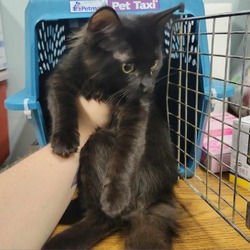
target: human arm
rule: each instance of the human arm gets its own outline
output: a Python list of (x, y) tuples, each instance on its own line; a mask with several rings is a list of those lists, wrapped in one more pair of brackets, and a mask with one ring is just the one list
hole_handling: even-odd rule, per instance
[[(35, 153), (29, 156), (2, 173), (0, 175), (0, 249), (40, 249), (53, 230), (70, 201), (75, 190), (76, 186), (73, 182), (77, 172), (79, 157), (79, 150), (68, 158), (63, 158), (53, 153), (49, 144)], [(88, 102), (81, 99), (79, 123), (80, 141), (81, 147), (86, 142), (90, 134), (99, 126), (103, 126), (108, 123), (110, 118), (109, 111), (106, 105), (92, 101)]]

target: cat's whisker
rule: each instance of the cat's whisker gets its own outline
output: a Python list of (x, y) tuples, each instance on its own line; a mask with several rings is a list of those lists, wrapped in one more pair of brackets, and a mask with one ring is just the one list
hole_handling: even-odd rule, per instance
[(107, 100), (109, 102), (111, 102), (115, 100), (115, 98), (119, 97), (119, 95), (123, 94), (124, 90), (122, 89), (118, 91), (111, 95)]
[(155, 85), (161, 81), (169, 77), (170, 76), (175, 75), (179, 72), (174, 72), (170, 74), (168, 74), (158, 79), (154, 82)]
[(89, 80), (90, 80), (94, 78), (101, 73), (98, 72), (96, 73), (89, 78)]
[(117, 100), (115, 105), (117, 105), (115, 106), (119, 105), (122, 100), (127, 97), (131, 94), (135, 93), (133, 92), (138, 88), (135, 86), (125, 89), (122, 89), (116, 92), (108, 98), (109, 103), (110, 102), (114, 102), (116, 98)]
[(119, 100), (116, 104), (117, 105), (119, 105), (123, 98), (127, 97), (129, 92), (132, 92), (128, 90), (130, 89), (128, 89), (126, 90), (124, 92), (124, 89), (121, 93), (121, 96)]

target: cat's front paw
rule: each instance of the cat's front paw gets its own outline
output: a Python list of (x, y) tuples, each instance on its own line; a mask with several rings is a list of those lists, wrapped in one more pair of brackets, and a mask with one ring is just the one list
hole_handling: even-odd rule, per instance
[(103, 190), (101, 196), (101, 201), (100, 199), (102, 209), (108, 216), (113, 217), (119, 216), (122, 212), (129, 204), (131, 195), (129, 187), (125, 187), (121, 185), (110, 182), (111, 183), (108, 183), (103, 186)]
[(64, 131), (65, 132), (61, 132), (53, 134), (51, 138), (51, 146), (54, 153), (63, 157), (69, 157), (70, 154), (76, 152), (77, 152), (79, 145), (79, 134), (77, 133), (71, 133)]

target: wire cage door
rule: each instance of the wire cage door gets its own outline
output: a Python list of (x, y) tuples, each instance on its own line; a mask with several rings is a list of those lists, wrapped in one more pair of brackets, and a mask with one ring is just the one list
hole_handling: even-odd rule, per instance
[[(167, 95), (168, 113), (172, 136), (180, 169), (180, 174), (184, 181), (250, 243), (250, 12), (235, 13), (200, 17), (191, 17), (185, 16), (173, 23), (170, 36), (169, 55), (169, 65)], [(201, 45), (204, 41), (206, 37), (208, 44), (208, 50), (203, 50)], [(208, 68), (201, 67), (205, 62), (210, 63)], [(201, 29), (205, 22), (206, 30)]]

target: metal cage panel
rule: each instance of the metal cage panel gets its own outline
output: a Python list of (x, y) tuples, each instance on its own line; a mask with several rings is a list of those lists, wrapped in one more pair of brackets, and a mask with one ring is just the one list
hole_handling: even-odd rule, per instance
[[(183, 179), (200, 196), (208, 203), (231, 225), (247, 240), (250, 241), (250, 152), (250, 94), (250, 44), (250, 12), (246, 12), (200, 17), (187, 17), (177, 21), (173, 25), (170, 41), (180, 40), (179, 46), (170, 46), (169, 72), (167, 100), (169, 107), (169, 118), (178, 160)], [(190, 41), (196, 40), (198, 45), (205, 35), (208, 39), (209, 51), (204, 51), (199, 45), (197, 50)], [(235, 38), (239, 38), (242, 44), (237, 52), (233, 50), (231, 45), (236, 43)], [(210, 65), (205, 72), (200, 64), (204, 60), (208, 60)], [(201, 31), (200, 25), (206, 21), (207, 31)], [(244, 28), (240, 29), (234, 23), (244, 23)], [(175, 58), (182, 58), (176, 64)], [(225, 26), (218, 25), (222, 20)], [(194, 165), (190, 168), (190, 162)], [(189, 61), (194, 62), (190, 65)]]

